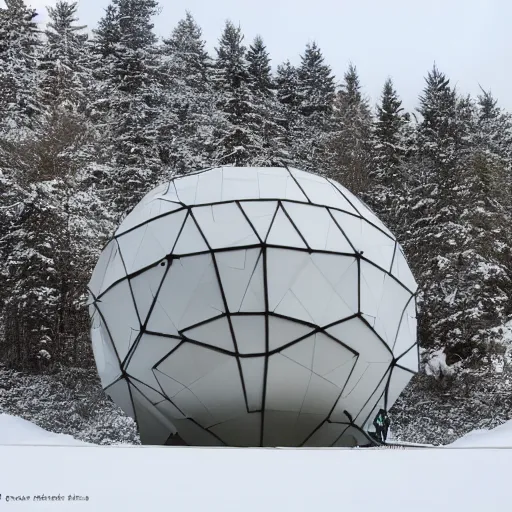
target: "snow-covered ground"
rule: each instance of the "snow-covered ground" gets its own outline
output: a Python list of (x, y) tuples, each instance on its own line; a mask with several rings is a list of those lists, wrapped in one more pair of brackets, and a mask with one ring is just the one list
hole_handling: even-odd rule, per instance
[[(281, 510), (299, 511), (330, 510), (398, 512), (447, 511), (462, 510), (466, 512), (507, 510), (509, 506), (509, 469), (512, 462), (512, 450), (490, 448), (481, 450), (448, 448), (512, 446), (512, 421), (490, 431), (473, 432), (448, 447), (426, 449), (380, 450), (348, 449), (211, 449), (168, 447), (99, 447), (75, 441), (71, 437), (49, 433), (24, 420), (0, 414), (0, 507), (11, 505), (18, 510), (72, 510), (76, 507), (100, 511), (178, 510), (255, 512)], [(14, 501), (15, 497), (31, 499)], [(34, 446), (6, 446), (12, 444)], [(66, 446), (38, 446), (58, 444)]]

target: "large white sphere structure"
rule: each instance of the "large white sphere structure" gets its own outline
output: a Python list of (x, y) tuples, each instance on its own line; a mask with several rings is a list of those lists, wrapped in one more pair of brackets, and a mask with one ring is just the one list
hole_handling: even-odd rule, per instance
[(128, 215), (101, 254), (90, 283), (93, 352), (104, 389), (123, 410), (137, 421), (143, 444), (166, 444), (176, 431), (186, 444), (208, 446), (349, 446), (368, 443), (367, 429), (380, 408), (389, 409), (418, 368), (415, 304), (416, 283), (396, 238), (360, 200), (334, 181), (292, 168), (246, 168), (220, 167), (177, 178), (151, 191)]

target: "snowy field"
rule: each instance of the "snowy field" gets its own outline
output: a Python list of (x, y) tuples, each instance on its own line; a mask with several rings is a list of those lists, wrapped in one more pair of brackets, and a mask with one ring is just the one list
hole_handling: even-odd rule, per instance
[[(510, 468), (512, 461), (512, 449), (482, 448), (512, 446), (512, 421), (491, 431), (480, 431), (469, 434), (449, 447), (418, 449), (367, 450), (363, 449), (282, 449), (207, 449), (167, 447), (98, 447), (73, 440), (70, 436), (51, 434), (22, 419), (0, 414), (0, 476), (1, 510), (63, 510), (88, 509), (98, 511), (134, 511), (166, 509), (177, 511), (308, 511), (327, 510), (396, 512), (443, 511), (501, 511), (509, 508)], [(10, 499), (15, 497), (31, 499), (26, 501)]]

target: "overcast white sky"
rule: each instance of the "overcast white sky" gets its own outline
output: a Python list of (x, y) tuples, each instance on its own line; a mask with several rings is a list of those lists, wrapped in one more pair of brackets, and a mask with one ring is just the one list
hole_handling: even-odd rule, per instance
[[(424, 84), (423, 78), (435, 61), (440, 69), (446, 73), (461, 92), (477, 94), (479, 90), (478, 84), (492, 91), (504, 107), (512, 110), (512, 96), (510, 84), (512, 73), (512, 40), (510, 29), (512, 14), (512, 2), (508, 0), (160, 0), (162, 12), (154, 22), (159, 36), (168, 36), (178, 20), (184, 16), (186, 10), (190, 10), (201, 27), (209, 48), (212, 53), (226, 19), (240, 24), (249, 43), (258, 33), (263, 36), (275, 66), (287, 58), (297, 64), (306, 42), (315, 40), (323, 50), (326, 59), (340, 80), (350, 60), (357, 66), (365, 92), (373, 102), (377, 101), (384, 81), (388, 75), (392, 77), (406, 107), (414, 108)], [(79, 11), (82, 23), (94, 27), (110, 0), (79, 0)], [(37, 9), (56, 2), (51, 0), (26, 0)]]

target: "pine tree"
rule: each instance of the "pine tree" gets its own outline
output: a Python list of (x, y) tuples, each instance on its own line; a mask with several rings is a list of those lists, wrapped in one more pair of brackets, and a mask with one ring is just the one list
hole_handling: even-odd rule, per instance
[(269, 96), (272, 94), (273, 86), (273, 82), (271, 72), (270, 58), (261, 36), (256, 36), (253, 43), (250, 47), (247, 53), (249, 80), (250, 87), (253, 93), (262, 96)]
[(88, 62), (86, 44), (88, 37), (83, 31), (87, 27), (75, 25), (78, 20), (76, 16), (77, 2), (69, 3), (65, 1), (58, 1), (54, 7), (48, 7), (49, 21), (46, 31), (46, 43), (43, 48), (39, 68), (41, 72), (41, 79), (39, 87), (40, 97), (44, 104), (51, 106), (57, 104), (66, 104), (66, 107), (72, 110), (83, 110), (86, 100), (86, 91), (90, 78), (87, 66)]
[(256, 164), (261, 157), (264, 141), (259, 132), (262, 121), (260, 114), (256, 109), (249, 85), (250, 81), (246, 53), (246, 48), (243, 44), (243, 37), (240, 27), (235, 27), (232, 22), (227, 21), (225, 27), (216, 49), (217, 57), (215, 65), (214, 84), (217, 96), (218, 109), (222, 112), (222, 120), (216, 128), (216, 136), (219, 142), (215, 155), (216, 161), (223, 164), (246, 165), (250, 163)]
[(39, 109), (35, 99), (35, 92), (37, 84), (37, 53), (40, 42), (39, 33), (35, 19), (37, 15), (35, 10), (27, 7), (23, 0), (6, 0), (6, 8), (0, 8), (0, 128), (22, 128), (29, 125), (31, 119)]

